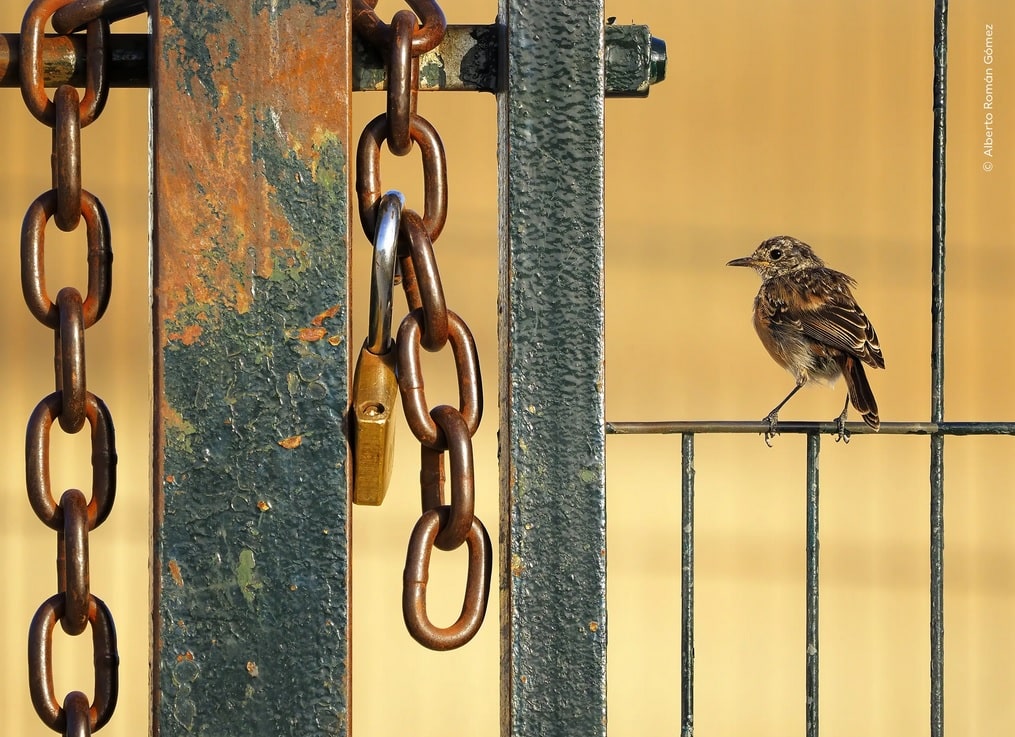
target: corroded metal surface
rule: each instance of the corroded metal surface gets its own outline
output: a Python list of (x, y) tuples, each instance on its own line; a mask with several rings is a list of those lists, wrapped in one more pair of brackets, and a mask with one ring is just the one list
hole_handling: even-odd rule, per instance
[(499, 100), (502, 253), (501, 257), (500, 404), (501, 512), (502, 735), (544, 735), (588, 737), (606, 734), (606, 631), (605, 438), (603, 413), (604, 91), (602, 3), (583, 0), (565, 4), (517, 0), (501, 0), (499, 17), (506, 25), (506, 83)]
[[(83, 33), (70, 36), (47, 35), (42, 45), (45, 82), (47, 88), (69, 83), (83, 88), (85, 76), (86, 42)], [(144, 87), (149, 85), (148, 62), (148, 34), (112, 34), (110, 40), (109, 78), (108, 82), (110, 87)], [(15, 33), (0, 34), (0, 87), (15, 87), (19, 85), (19, 69), (21, 61), (19, 35)]]
[[(498, 81), (498, 47), (500, 31), (497, 25), (482, 26), (448, 25), (444, 38), (437, 48), (420, 55), (419, 90), (467, 90), (492, 92), (496, 90)], [(386, 76), (384, 59), (376, 49), (357, 37), (354, 37), (353, 85), (356, 90), (386, 89)]]
[(347, 457), (342, 417), (347, 403), (347, 295), (349, 20), (346, 2), (206, 0), (160, 0), (153, 9), (155, 316), (155, 623), (154, 627), (155, 733), (308, 735), (347, 734), (349, 721)]

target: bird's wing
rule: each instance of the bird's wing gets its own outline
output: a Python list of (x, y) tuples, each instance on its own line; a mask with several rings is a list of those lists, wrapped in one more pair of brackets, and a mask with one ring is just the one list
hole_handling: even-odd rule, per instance
[(865, 313), (848, 294), (837, 293), (826, 300), (808, 300), (794, 316), (800, 323), (804, 333), (813, 339), (856, 356), (870, 365), (879, 368), (884, 368), (885, 364), (876, 333)]
[(849, 289), (853, 282), (847, 275), (825, 269), (815, 269), (774, 278), (764, 284), (758, 296), (758, 308), (773, 329), (796, 332), (827, 346), (857, 357), (873, 367), (884, 368), (885, 364), (876, 333), (868, 318), (856, 302)]

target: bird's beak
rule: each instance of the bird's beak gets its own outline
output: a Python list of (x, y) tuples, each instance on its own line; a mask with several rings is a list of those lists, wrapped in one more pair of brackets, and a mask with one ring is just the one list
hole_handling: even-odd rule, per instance
[(735, 259), (730, 261), (725, 265), (729, 266), (737, 266), (752, 267), (756, 265), (756, 261), (752, 257), (748, 256), (749, 257), (744, 257)]

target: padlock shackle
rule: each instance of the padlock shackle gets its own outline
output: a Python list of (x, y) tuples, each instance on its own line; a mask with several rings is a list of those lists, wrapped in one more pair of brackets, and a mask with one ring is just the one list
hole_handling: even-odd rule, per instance
[(404, 205), (404, 197), (399, 191), (389, 191), (380, 198), (377, 209), (372, 266), (368, 333), (366, 347), (372, 354), (379, 355), (386, 353), (391, 344), (392, 301), (393, 297), (398, 236), (402, 209)]

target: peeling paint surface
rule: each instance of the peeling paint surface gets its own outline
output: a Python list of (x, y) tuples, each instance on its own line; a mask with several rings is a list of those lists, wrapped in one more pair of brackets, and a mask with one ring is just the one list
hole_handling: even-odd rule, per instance
[(344, 0), (160, 0), (154, 13), (155, 358), (156, 362), (155, 492), (156, 624), (154, 733), (310, 735), (348, 734), (348, 534), (346, 445), (343, 424), (348, 391), (347, 318), (349, 16)]

